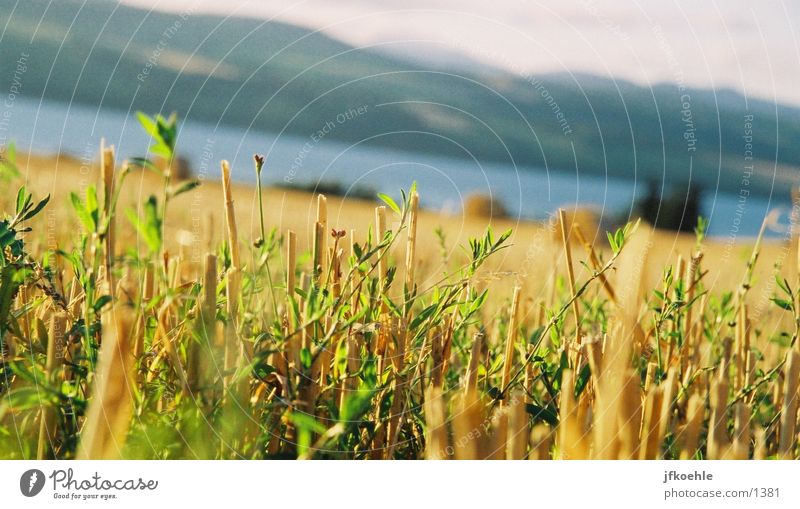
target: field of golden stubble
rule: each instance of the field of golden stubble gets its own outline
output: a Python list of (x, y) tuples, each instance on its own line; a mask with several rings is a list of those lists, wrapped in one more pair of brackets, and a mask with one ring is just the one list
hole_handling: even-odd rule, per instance
[[(398, 206), (266, 187), (261, 210), (255, 186), (222, 183), (208, 176), (198, 188), (171, 198), (163, 227), (163, 243), (153, 249), (130, 224), (146, 214), (148, 196), (166, 196), (162, 176), (136, 169), (120, 183), (110, 151), (104, 167), (67, 158), (28, 156), (17, 158), (24, 183), (36, 199), (51, 194), (51, 201), (20, 235), (29, 256), (55, 269), (54, 283), (24, 283), (12, 309), (12, 362), (6, 363), (9, 402), (0, 408), (0, 424), (26, 436), (0, 452), (6, 457), (153, 457), (526, 458), (736, 458), (795, 457), (799, 355), (789, 344), (796, 338), (798, 256), (795, 242), (739, 238), (709, 239), (640, 227), (617, 232), (613, 245), (595, 224), (580, 224), (564, 211), (549, 224), (419, 211), (414, 192)], [(70, 192), (82, 198), (90, 186), (120, 192), (117, 204), (101, 203), (99, 217), (114, 218), (113, 237), (97, 233), (76, 251), (82, 228)], [(21, 396), (39, 368), (54, 385), (49, 403), (32, 404)], [(65, 332), (74, 342), (63, 365), (56, 359), (54, 337)], [(88, 405), (85, 415), (67, 412), (62, 403), (74, 400)], [(2, 210), (14, 210), (14, 192), (0, 196)], [(72, 253), (77, 272), (66, 266), (57, 250)], [(98, 411), (120, 417), (114, 424), (98, 421)], [(184, 446), (169, 447), (177, 428)], [(39, 425), (16, 427), (19, 418)], [(126, 354), (117, 359), (109, 347)]]
[[(432, 210), (421, 210), (419, 214), (417, 274), (421, 284), (434, 282), (446, 269), (445, 263), (458, 265), (467, 258), (462, 248), (471, 237), (480, 237), (489, 226), (497, 233), (512, 229), (509, 246), (488, 262), (483, 276), (495, 285), (506, 286), (508, 300), (515, 284), (521, 285), (523, 298), (531, 300), (546, 299), (551, 292), (555, 270), (563, 271), (564, 262), (562, 245), (556, 217), (549, 223), (503, 218), (470, 217), (460, 214), (444, 215)], [(69, 192), (83, 193), (88, 185), (99, 185), (99, 161), (87, 165), (74, 158), (30, 155), (20, 158), (26, 184), (36, 196), (53, 195), (46, 215), (38, 218), (33, 230), (47, 233), (48, 249), (71, 238), (79, 224), (69, 204)], [(166, 225), (165, 236), (168, 250), (200, 265), (205, 252), (222, 240), (225, 232), (222, 186), (218, 174), (212, 172), (204, 183), (191, 193), (177, 197)], [(300, 253), (311, 250), (313, 235), (308, 228), (316, 218), (317, 196), (305, 191), (271, 187), (264, 190), (265, 221), (268, 229), (276, 228), (279, 234), (289, 230), (298, 231), (297, 248)], [(711, 293), (735, 291), (742, 282), (755, 240), (752, 236), (733, 236), (706, 239), (704, 243), (705, 281)], [(776, 320), (783, 314), (770, 311), (769, 299), (775, 291), (774, 275), (776, 264), (783, 267), (782, 273), (788, 277), (796, 263), (797, 242), (771, 239), (763, 243), (760, 262), (755, 270), (749, 302), (762, 318)], [(648, 238), (647, 262), (642, 273), (642, 288), (654, 288), (662, 278), (665, 267), (676, 264), (678, 256), (689, 259), (695, 244), (695, 235), (650, 229), (643, 225), (642, 230)], [(327, 195), (329, 227), (355, 231), (357, 239), (374, 226), (374, 208), (382, 203)], [(259, 223), (255, 185), (233, 184), (235, 208), (242, 238), (258, 239)], [(161, 178), (146, 171), (137, 171), (128, 177), (120, 201), (120, 208), (137, 207), (147, 195), (160, 193)], [(584, 235), (599, 252), (608, 251), (605, 232), (596, 225), (580, 225)], [(134, 228), (120, 220), (121, 245), (135, 247), (138, 241)], [(585, 259), (584, 250), (574, 239), (576, 261)], [(0, 198), (6, 207), (13, 202), (13, 192)], [(402, 246), (397, 245), (392, 252), (402, 259)], [(583, 267), (576, 262), (576, 277), (580, 278)], [(626, 279), (625, 275), (612, 274), (610, 278)], [(443, 248), (438, 229), (444, 234), (445, 244)], [(33, 241), (43, 243), (41, 236), (34, 236)], [(397, 190), (380, 190), (391, 194)]]

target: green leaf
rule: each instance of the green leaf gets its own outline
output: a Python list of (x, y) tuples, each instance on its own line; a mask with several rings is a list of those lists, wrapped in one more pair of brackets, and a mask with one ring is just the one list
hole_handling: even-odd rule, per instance
[(537, 345), (542, 339), (544, 332), (546, 328), (545, 326), (541, 326), (536, 329), (532, 333), (529, 340), (529, 344)]
[(589, 364), (585, 364), (581, 370), (576, 382), (575, 389), (575, 397), (577, 398), (583, 391), (586, 387), (588, 383), (591, 373)]
[(24, 410), (49, 406), (54, 403), (53, 394), (41, 386), (27, 386), (15, 389), (11, 391), (3, 398), (3, 402), (0, 406), (0, 420), (9, 412), (19, 412)]
[(27, 194), (26, 186), (21, 186), (18, 191), (16, 199), (16, 214), (21, 214), (25, 207), (27, 203), (31, 200), (31, 196)]
[(87, 188), (86, 193), (86, 210), (92, 217), (94, 226), (99, 224), (98, 217), (98, 213), (99, 209), (98, 204), (97, 194), (95, 186), (92, 185)]
[(294, 424), (299, 428), (319, 434), (325, 433), (326, 429), (324, 426), (311, 416), (307, 414), (298, 412), (293, 412), (290, 417)]
[(158, 129), (154, 121), (147, 115), (142, 112), (137, 112), (137, 117), (141, 126), (147, 134), (154, 138), (158, 138), (159, 136)]
[(426, 308), (421, 311), (412, 321), (409, 328), (413, 330), (418, 328), (422, 323), (433, 315), (436, 311), (438, 307), (438, 304), (432, 304)]
[(22, 219), (27, 220), (32, 218), (38, 214), (46, 205), (50, 199), (50, 195), (47, 195), (44, 199), (37, 203), (37, 204), (34, 208), (30, 210), (25, 213)]
[(301, 363), (305, 369), (310, 369), (312, 365), (312, 356), (310, 351), (307, 347), (300, 350), (300, 357)]
[(378, 197), (396, 213), (399, 215), (402, 214), (400, 209), (396, 202), (389, 196), (383, 193), (378, 193)]
[(525, 406), (526, 410), (532, 417), (534, 421), (543, 421), (553, 426), (558, 426), (558, 418), (555, 412), (547, 408), (533, 404), (526, 404)]
[(138, 166), (144, 169), (151, 171), (160, 176), (162, 176), (162, 172), (153, 162), (148, 159), (144, 158), (132, 158), (129, 163), (134, 166)]
[(356, 262), (360, 262), (362, 258), (363, 252), (362, 248), (360, 244), (354, 242), (352, 245), (353, 252), (356, 258)]
[(358, 423), (366, 412), (370, 410), (373, 391), (363, 389), (354, 392), (348, 393), (344, 399), (339, 417), (339, 421), (344, 424)]
[(96, 313), (99, 313), (106, 305), (112, 301), (112, 297), (109, 295), (103, 295), (97, 299), (92, 307)]
[(790, 289), (788, 281), (784, 278), (783, 279), (780, 275), (776, 275), (775, 278), (776, 283), (787, 295), (791, 295), (792, 293)]
[(201, 184), (199, 180), (192, 180), (181, 183), (178, 187), (172, 187), (168, 190), (170, 197), (176, 197), (180, 195), (188, 192), (196, 188)]
[(10, 229), (7, 221), (0, 221), (0, 250), (4, 250), (5, 248), (9, 246), (13, 243), (16, 238), (16, 232)]
[(140, 219), (134, 210), (130, 209), (126, 210), (126, 214), (129, 220), (147, 245), (149, 250), (154, 253), (160, 250), (162, 243), (162, 221), (159, 215), (156, 196), (150, 196), (144, 206), (144, 218)]
[(612, 252), (616, 253), (620, 250), (619, 249), (616, 242), (615, 236), (610, 232), (606, 232), (609, 244), (612, 250)]
[(70, 199), (73, 207), (81, 223), (87, 232), (88, 233), (95, 231), (95, 224), (91, 215), (87, 210), (79, 196), (75, 192), (70, 192)]
[(172, 154), (170, 148), (166, 145), (162, 143), (158, 143), (150, 147), (149, 151), (154, 154), (161, 156), (166, 159), (169, 159)]
[(385, 293), (381, 295), (382, 300), (394, 314), (398, 317), (402, 317), (402, 312), (397, 306)]
[(783, 309), (789, 311), (791, 311), (793, 307), (791, 302), (790, 302), (786, 300), (775, 297), (774, 296), (771, 300), (777, 305)]

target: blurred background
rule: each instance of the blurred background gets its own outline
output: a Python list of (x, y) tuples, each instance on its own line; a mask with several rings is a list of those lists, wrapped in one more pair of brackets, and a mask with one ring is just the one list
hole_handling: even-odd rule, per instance
[[(800, 89), (796, 83), (800, 49), (794, 21), (800, 19), (800, 4), (788, 2), (726, 2), (580, 0), (508, 2), (388, 0), (291, 1), (69, 0), (0, 0), (0, 148), (15, 144), (17, 153), (72, 157), (76, 162), (95, 160), (102, 137), (123, 157), (145, 156), (151, 141), (138, 125), (134, 112), (177, 114), (181, 122), (177, 146), (184, 174), (217, 179), (219, 159), (230, 159), (237, 181), (253, 183), (252, 154), (266, 155), (265, 179), (274, 185), (364, 198), (419, 183), (423, 207), (445, 213), (544, 220), (560, 207), (587, 210), (602, 224), (616, 224), (640, 215), (660, 228), (689, 231), (700, 214), (708, 219), (711, 236), (754, 235), (771, 209), (786, 222), (800, 165)], [(779, 224), (771, 229), (772, 235), (783, 235)]]

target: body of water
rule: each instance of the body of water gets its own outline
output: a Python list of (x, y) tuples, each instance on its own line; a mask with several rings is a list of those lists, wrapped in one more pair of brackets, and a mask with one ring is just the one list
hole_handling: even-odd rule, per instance
[[(440, 157), (431, 154), (415, 153), (334, 141), (327, 136), (337, 127), (334, 120), (324, 136), (304, 137), (273, 134), (188, 120), (181, 124), (177, 152), (189, 161), (194, 172), (210, 179), (219, 178), (219, 160), (227, 159), (231, 162), (235, 179), (242, 182), (254, 182), (252, 155), (258, 153), (266, 155), (265, 181), (306, 186), (318, 183), (336, 183), (345, 190), (368, 189), (397, 195), (400, 188), (407, 189), (414, 180), (418, 183), (422, 206), (448, 213), (459, 213), (463, 198), (474, 193), (489, 195), (500, 201), (511, 215), (542, 220), (561, 207), (592, 207), (609, 223), (631, 215), (636, 197), (647, 191), (645, 182), (586, 174), (576, 170), (558, 171)], [(120, 158), (144, 156), (151, 141), (139, 126), (135, 114), (48, 101), (32, 101), (19, 98), (6, 111), (10, 113), (6, 138), (15, 140), (19, 151), (45, 154), (66, 153), (82, 159), (97, 158), (101, 137), (115, 145)], [(775, 208), (789, 209), (788, 193), (777, 200), (749, 195), (743, 202), (739, 196), (710, 192), (703, 194), (703, 214), (710, 219), (710, 234), (718, 236), (740, 236), (756, 234), (765, 214)]]

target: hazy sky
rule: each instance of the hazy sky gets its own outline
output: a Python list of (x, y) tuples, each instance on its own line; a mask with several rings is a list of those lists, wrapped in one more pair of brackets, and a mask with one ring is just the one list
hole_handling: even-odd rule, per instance
[(518, 0), (196, 0), (122, 0), (129, 4), (165, 10), (180, 10), (193, 7), (199, 12), (211, 12), (224, 15), (272, 18), (316, 29), (356, 46), (384, 45), (384, 49), (455, 62), (463, 56), (518, 72), (584, 72), (632, 80), (644, 85), (667, 81), (682, 81), (688, 86), (732, 88), (748, 95), (800, 105), (800, 3), (796, 0), (573, 0), (522, 1)]

